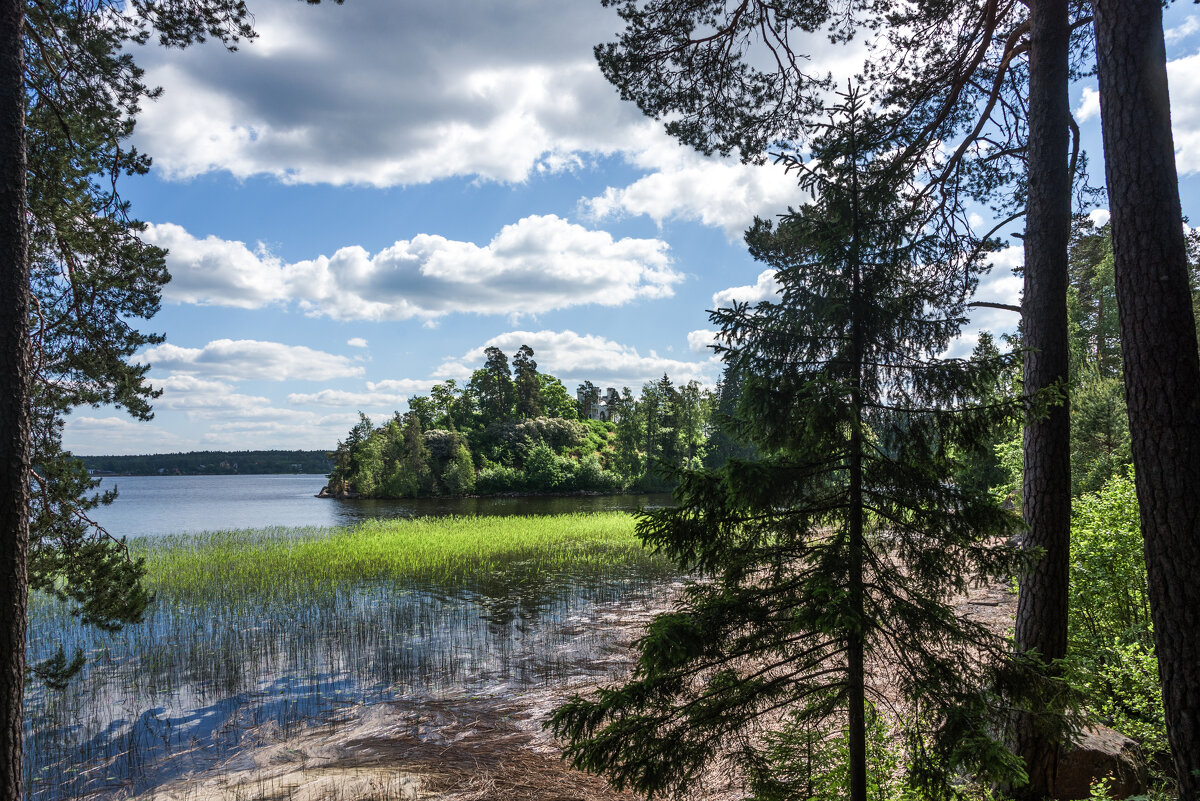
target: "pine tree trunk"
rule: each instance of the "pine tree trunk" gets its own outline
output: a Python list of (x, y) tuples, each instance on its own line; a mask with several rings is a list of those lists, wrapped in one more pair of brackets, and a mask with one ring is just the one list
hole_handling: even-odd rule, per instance
[(1106, 173), (1111, 213), (1117, 299), (1122, 336), (1126, 396), (1149, 584), (1149, 593), (1168, 729), (1182, 801), (1200, 800), (1200, 372), (1172, 137), (1161, 10), (1157, 1), (1094, 0)]
[(30, 294), (27, 256), (23, 65), (24, 0), (0, 0), (0, 662), (0, 801), (20, 801), (22, 794), (22, 750), (21, 745), (27, 586), (29, 430), (28, 387), (31, 367), (29, 330)]
[[(1068, 245), (1070, 234), (1070, 180), (1068, 157), (1069, 104), (1068, 83), (1069, 22), (1067, 0), (1037, 0), (1031, 5), (1028, 176), (1023, 317), (1025, 391), (1031, 396), (1057, 386), (1065, 392), (1068, 375), (1068, 329), (1067, 325)], [(1027, 420), (1024, 433), (1024, 461), (1023, 510), (1027, 528), (1026, 549), (1039, 549), (1043, 554), (1021, 576), (1015, 639), (1018, 652), (1034, 652), (1045, 663), (1062, 657), (1066, 654), (1070, 517), (1070, 464), (1068, 407), (1065, 398), (1051, 407), (1048, 414)], [(1050, 794), (1059, 745), (1027, 716), (1018, 719), (1015, 734), (1016, 751), (1025, 761), (1030, 783), (1019, 791), (1024, 797), (1041, 799)]]

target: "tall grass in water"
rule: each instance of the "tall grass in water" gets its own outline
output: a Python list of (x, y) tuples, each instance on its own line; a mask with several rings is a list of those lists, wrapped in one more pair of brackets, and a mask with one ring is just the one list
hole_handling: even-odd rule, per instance
[(133, 543), (134, 553), (147, 558), (149, 584), (161, 597), (179, 601), (236, 598), (257, 602), (295, 592), (310, 593), (362, 581), (416, 582), (432, 586), (456, 586), (485, 578), (498, 572), (550, 577), (568, 570), (573, 576), (606, 575), (615, 567), (656, 564), (633, 533), (634, 517), (623, 513), (524, 517), (423, 518), (408, 520), (374, 520), (349, 528), (270, 529), (220, 532), (141, 539)]
[(671, 568), (640, 547), (629, 514), (376, 521), (345, 529), (271, 529), (143, 539), (130, 546), (147, 559), (148, 581), (158, 598), (144, 623), (111, 636), (80, 627), (64, 606), (42, 597), (32, 602), (29, 643), (33, 659), (45, 658), (61, 642), (69, 653), (81, 647), (91, 660), (85, 673), (65, 694), (29, 687), (26, 764), (31, 799), (42, 801), (118, 791), (140, 791), (187, 770), (203, 769), (269, 731), (277, 735), (332, 714), (340, 705), (410, 695), (468, 692), (505, 693), (602, 669), (610, 638), (586, 621), (595, 607), (649, 591)]

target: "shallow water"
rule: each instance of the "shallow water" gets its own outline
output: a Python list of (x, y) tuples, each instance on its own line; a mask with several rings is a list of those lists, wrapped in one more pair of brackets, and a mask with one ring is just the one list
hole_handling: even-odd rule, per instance
[(646, 604), (664, 579), (661, 567), (620, 568), (607, 577), (557, 576), (511, 579), (501, 572), (456, 588), (377, 582), (263, 604), (229, 601), (197, 606), (158, 602), (144, 623), (111, 635), (78, 626), (65, 609), (45, 602), (33, 606), (29, 636), (32, 660), (46, 658), (61, 641), (69, 654), (79, 646), (91, 659), (85, 673), (61, 694), (31, 685), (27, 696), (26, 737), (27, 799), (45, 801), (95, 796), (117, 797), (146, 791), (185, 774), (202, 771), (264, 741), (264, 732), (276, 739), (337, 714), (339, 708), (418, 694), (465, 693), (507, 694), (606, 672), (612, 637), (600, 620), (604, 607)]
[(327, 478), (319, 475), (181, 476), (111, 476), (102, 478), (101, 490), (116, 486), (120, 495), (112, 505), (95, 510), (92, 516), (115, 536), (140, 536), (249, 528), (347, 525), (373, 518), (466, 515), (543, 515), (582, 512), (631, 511), (659, 507), (672, 503), (669, 493), (602, 496), (492, 498), (434, 498), (393, 501), (316, 499)]

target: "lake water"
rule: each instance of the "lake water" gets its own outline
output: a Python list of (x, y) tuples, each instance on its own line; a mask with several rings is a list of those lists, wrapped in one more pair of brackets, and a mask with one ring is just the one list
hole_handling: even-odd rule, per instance
[(628, 511), (671, 504), (671, 495), (663, 493), (630, 495), (498, 498), (431, 498), (392, 501), (323, 499), (315, 497), (327, 481), (323, 474), (308, 475), (187, 476), (131, 476), (103, 477), (101, 490), (116, 486), (120, 495), (112, 505), (94, 510), (93, 517), (115, 536), (140, 536), (276, 526), (336, 526), (356, 523), (366, 519), (426, 516), (556, 514), (579, 512)]
[[(410, 705), (415, 721), (427, 718), (426, 708), (454, 698), (509, 698), (535, 689), (617, 678), (623, 668), (612, 626), (648, 609), (674, 578), (674, 570), (652, 557), (624, 566), (581, 566), (568, 571), (537, 571), (522, 556), (459, 583), (363, 580), (287, 593), (240, 594), (215, 587), (201, 599), (163, 591), (142, 622), (112, 633), (81, 626), (67, 605), (39, 597), (31, 607), (27, 642), (31, 663), (48, 658), (61, 645), (69, 656), (79, 649), (90, 661), (65, 693), (34, 683), (27, 689), (25, 718), (27, 801), (72, 801), (83, 798), (118, 798), (149, 791), (187, 775), (210, 771), (316, 724), (330, 724), (349, 709), (382, 702)], [(425, 499), (409, 501), (340, 501), (313, 497), (326, 482), (323, 475), (105, 477), (102, 488), (119, 487), (119, 499), (94, 514), (114, 535), (145, 536), (242, 528), (335, 526), (383, 516), (544, 514), (633, 509), (668, 504), (669, 495), (579, 496), (553, 498)]]

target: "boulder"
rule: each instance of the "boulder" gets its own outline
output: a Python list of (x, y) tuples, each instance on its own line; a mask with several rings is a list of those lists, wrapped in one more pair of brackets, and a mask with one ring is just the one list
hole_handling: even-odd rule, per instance
[(1064, 801), (1090, 798), (1092, 784), (1102, 779), (1109, 778), (1109, 796), (1117, 800), (1147, 792), (1147, 774), (1141, 750), (1136, 742), (1112, 729), (1097, 725), (1085, 729), (1077, 744), (1062, 753), (1059, 759), (1052, 797)]

